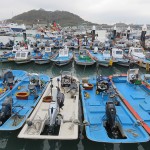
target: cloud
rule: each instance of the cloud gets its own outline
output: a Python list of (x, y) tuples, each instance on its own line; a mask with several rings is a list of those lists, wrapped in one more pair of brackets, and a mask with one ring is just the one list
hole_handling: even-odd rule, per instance
[(150, 12), (149, 14), (150, 1), (148, 0), (81, 0), (77, 0), (73, 1), (67, 0), (52, 0), (54, 1), (46, 0), (43, 1), (39, 0), (25, 0), (27, 1), (19, 0), (5, 0), (0, 7), (0, 18), (11, 18), (11, 17), (30, 10), (43, 8), (43, 9), (51, 11), (60, 10), (68, 11), (78, 15), (82, 18), (88, 21), (91, 21), (97, 23), (112, 23), (117, 22), (136, 23), (150, 23)]

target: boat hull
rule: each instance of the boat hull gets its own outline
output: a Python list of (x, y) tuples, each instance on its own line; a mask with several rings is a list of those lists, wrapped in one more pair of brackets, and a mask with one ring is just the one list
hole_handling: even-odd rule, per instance
[(23, 64), (31, 62), (31, 59), (19, 59), (21, 60), (17, 59), (19, 60), (15, 60), (14, 59), (15, 63), (19, 64)]
[(37, 64), (41, 64), (39, 65), (43, 64), (47, 64), (50, 63), (50, 60), (35, 60), (33, 61)]
[(135, 117), (138, 120), (144, 122), (141, 124), (146, 131), (150, 134), (150, 128), (149, 109), (150, 105), (149, 100), (149, 91), (148, 87), (146, 90), (146, 86), (142, 84), (141, 85), (137, 85), (127, 82), (127, 76), (115, 76), (117, 77), (112, 77), (112, 81), (113, 85), (116, 90), (116, 91), (120, 96), (122, 100), (125, 104), (126, 106), (131, 112)]
[[(29, 118), (33, 123), (34, 124), (36, 124), (36, 121), (39, 120), (38, 125), (39, 123), (39, 128), (36, 130), (34, 130), (33, 126), (31, 126), (31, 127), (26, 124), (24, 126), (18, 136), (19, 138), (32, 139), (46, 139), (50, 140), (54, 139), (61, 140), (73, 140), (78, 138), (78, 124), (75, 124), (71, 121), (78, 121), (78, 114), (79, 96), (79, 92), (78, 90), (73, 99), (73, 96), (72, 98), (69, 92), (65, 92), (65, 97), (63, 109), (60, 109), (59, 115), (63, 115), (63, 119), (61, 124), (60, 127), (58, 135), (42, 134), (42, 132), (47, 124), (48, 124), (49, 117), (48, 116), (48, 110), (50, 107), (52, 101), (51, 98), (52, 98), (50, 95), (51, 88), (50, 90), (51, 84), (50, 82), (48, 86), (48, 87), (42, 97), (37, 106)], [(58, 79), (62, 79), (61, 78), (60, 76), (53, 78), (53, 87), (59, 86), (58, 85)], [(65, 89), (69, 87), (60, 87), (60, 91), (64, 91), (64, 89), (67, 90)], [(73, 77), (77, 82), (78, 80), (78, 79), (74, 77)], [(41, 120), (40, 122), (39, 118), (40, 116)], [(55, 93), (54, 90), (53, 93)]]
[(86, 129), (86, 134), (88, 139), (96, 142), (117, 143), (132, 143), (145, 142), (149, 140), (149, 136), (144, 129), (140, 126), (132, 126), (138, 122), (126, 107), (119, 97), (116, 97), (117, 101), (118, 99), (118, 104), (115, 105), (117, 116), (115, 120), (118, 127), (121, 133), (122, 137), (123, 138), (112, 138), (109, 133), (110, 131), (109, 132), (106, 128), (107, 121), (106, 112), (106, 103), (110, 100), (110, 96), (105, 93), (107, 92), (97, 93), (96, 90), (96, 84), (95, 79), (89, 79), (88, 82), (94, 85), (93, 89), (89, 90), (85, 90), (82, 83), (82, 85), (80, 85), (82, 100), (83, 109), (84, 117), (84, 123), (86, 124), (85, 131)]
[(55, 61), (54, 64), (58, 66), (63, 66), (69, 64), (72, 60), (71, 58), (70, 60), (64, 61)]
[[(30, 77), (31, 76), (27, 76), (21, 79), (21, 81), (16, 84), (16, 85), (7, 95), (7, 97), (12, 97), (13, 102), (12, 104), (12, 108), (13, 112), (5, 122), (0, 126), (0, 130), (5, 131), (16, 130), (22, 127), (26, 120), (32, 112), (33, 110), (36, 106), (40, 99), (47, 87), (48, 83), (50, 79), (49, 76), (44, 75), (40, 74), (42, 75), (39, 75), (39, 78), (44, 85), (43, 87), (37, 86), (36, 87), (36, 91), (34, 88), (34, 93), (29, 93), (25, 91), (29, 91)], [(5, 97), (2, 97), (1, 101), (2, 103), (5, 99)]]

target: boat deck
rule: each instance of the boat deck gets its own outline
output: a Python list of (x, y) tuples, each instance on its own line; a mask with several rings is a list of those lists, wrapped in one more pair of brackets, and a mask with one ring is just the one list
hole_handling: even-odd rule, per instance
[[(107, 130), (105, 129), (104, 124), (106, 121), (106, 110), (105, 112), (106, 103), (108, 100), (109, 99), (108, 94), (106, 94), (102, 93), (97, 95), (96, 92), (96, 86), (94, 82), (97, 82), (93, 80), (89, 80), (89, 83), (94, 84), (94, 86), (92, 90), (86, 90), (81, 86), (82, 99), (84, 115), (84, 118), (89, 125), (86, 126), (86, 134), (89, 139), (93, 141), (99, 142), (116, 143), (131, 143), (144, 142), (148, 140), (149, 138), (148, 134), (145, 131), (142, 127), (137, 125), (137, 121), (136, 120), (121, 101), (118, 97), (117, 99), (119, 102), (120, 103), (119, 106), (116, 106), (117, 116), (117, 122), (121, 125), (122, 131), (124, 134), (126, 138), (122, 139), (117, 139), (109, 137), (108, 133), (107, 135)], [(85, 97), (85, 93), (87, 92), (88, 93), (90, 97), (89, 98)]]
[[(144, 89), (142, 85), (140, 86), (133, 85), (129, 83), (125, 82), (119, 82), (121, 83), (115, 82), (114, 83), (114, 84), (120, 93), (129, 103), (135, 110), (144, 122), (150, 127), (150, 102), (149, 97), (150, 99), (150, 92), (149, 94), (148, 90)], [(124, 77), (120, 77), (119, 79), (120, 81), (124, 78), (123, 80), (126, 78)]]
[[(37, 87), (37, 91), (36, 95), (39, 97), (35, 98), (34, 94), (30, 94), (26, 99), (23, 99), (17, 98), (16, 94), (19, 92), (30, 92), (28, 91), (28, 87), (30, 80), (29, 82), (29, 77), (25, 77), (27, 78), (24, 78), (22, 82), (21, 82), (7, 94), (7, 97), (12, 97), (13, 101), (12, 108), (12, 114), (10, 118), (1, 126), (0, 125), (0, 130), (15, 130), (21, 128), (24, 123), (26, 119), (30, 114), (33, 110), (38, 102), (39, 102), (40, 98), (45, 90), (46, 86), (45, 84), (45, 88), (39, 89), (41, 88)], [(0, 109), (2, 108), (2, 104), (6, 97), (3, 97), (0, 102)], [(42, 75), (41, 74), (40, 79), (43, 79), (44, 76)], [(45, 81), (45, 82), (46, 83), (47, 81)], [(44, 78), (46, 79), (46, 77)], [(47, 79), (48, 80), (48, 76)]]
[[(33, 123), (34, 125), (32, 126), (31, 127), (26, 124), (25, 125), (21, 131), (18, 136), (19, 138), (36, 139), (57, 139), (70, 140), (77, 139), (78, 137), (78, 124), (74, 123), (74, 121), (78, 120), (78, 107), (79, 93), (79, 89), (74, 98), (71, 98), (71, 97), (70, 93), (67, 93), (68, 89), (67, 87), (63, 88), (60, 88), (61, 92), (63, 92), (65, 96), (64, 104), (63, 109), (60, 109), (60, 113), (63, 117), (58, 135), (50, 135), (42, 134), (43, 129), (44, 131), (44, 126), (46, 125), (49, 118), (48, 110), (50, 106), (51, 103), (49, 102), (43, 102), (43, 98), (46, 96), (50, 95), (51, 88), (50, 87), (51, 83), (50, 83), (47, 88), (40, 101), (33, 112), (29, 118)], [(57, 79), (59, 78), (57, 77), (53, 79), (53, 85), (54, 87), (58, 86)], [(34, 124), (37, 127), (35, 128)]]

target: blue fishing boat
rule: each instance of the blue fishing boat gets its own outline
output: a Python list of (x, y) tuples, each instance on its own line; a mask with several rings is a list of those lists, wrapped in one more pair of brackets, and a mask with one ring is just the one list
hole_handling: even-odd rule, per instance
[(52, 62), (55, 62), (53, 63), (59, 66), (62, 66), (67, 64), (71, 62), (73, 58), (73, 52), (72, 51), (68, 51), (70, 50), (66, 47), (64, 48), (59, 50), (59, 52), (57, 52), (53, 55), (52, 56), (50, 59)]
[(2, 70), (2, 73), (0, 77), (0, 100), (4, 95), (6, 96), (8, 92), (14, 88), (19, 81), (21, 81), (22, 77), (23, 79), (25, 75), (26, 77), (27, 72), (25, 71), (19, 70), (15, 70), (5, 69), (7, 70)]
[(80, 50), (79, 52), (75, 52), (74, 55), (74, 59), (76, 64), (81, 65), (93, 65), (96, 61), (90, 56), (92, 55), (90, 55), (88, 50)]
[(41, 52), (37, 53), (36, 56), (35, 56), (31, 59), (37, 64), (45, 64), (50, 63), (50, 59), (53, 55), (54, 54), (51, 50), (51, 47), (45, 47), (45, 49)]
[(134, 116), (141, 127), (142, 126), (150, 135), (150, 103), (149, 98), (150, 90), (143, 83), (139, 75), (139, 69), (129, 69), (127, 73), (127, 75), (113, 75), (112, 78), (112, 82), (114, 87), (121, 98), (122, 101)]
[(89, 52), (90, 54), (97, 63), (98, 65), (105, 66), (105, 67), (112, 66), (113, 63), (112, 58), (110, 54), (110, 51), (106, 50), (99, 52), (97, 47), (95, 47), (93, 52), (91, 49)]
[(117, 143), (132, 143), (145, 142), (149, 140), (149, 136), (147, 133), (137, 121), (124, 104), (116, 93), (116, 92), (112, 87), (110, 80), (108, 77), (97, 76), (96, 78), (84, 79), (83, 78), (82, 83), (80, 86), (82, 98), (83, 109), (84, 117), (84, 121), (86, 133), (87, 136), (90, 140), (98, 142)]
[(1, 98), (0, 103), (0, 130), (16, 130), (23, 126), (23, 125), (33, 110), (43, 94), (50, 80), (50, 79), (47, 75), (39, 74), (41, 75), (36, 74), (32, 74), (27, 76), (18, 83), (7, 95), (7, 96)]
[(2, 63), (7, 62), (14, 61), (15, 54), (11, 52), (4, 52), (3, 55), (0, 55), (0, 62), (4, 62)]

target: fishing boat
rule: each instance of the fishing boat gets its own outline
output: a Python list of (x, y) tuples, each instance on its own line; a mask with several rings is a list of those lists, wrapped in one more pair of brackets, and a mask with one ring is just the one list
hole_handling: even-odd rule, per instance
[(11, 23), (7, 25), (12, 31), (17, 32), (21, 32), (26, 31), (26, 28), (24, 24), (19, 25), (16, 23)]
[(142, 83), (143, 87), (147, 89), (145, 90), (149, 90), (150, 92), (150, 74), (143, 74), (141, 75)]
[(37, 64), (45, 64), (50, 63), (50, 58), (52, 57), (53, 53), (51, 50), (51, 47), (45, 47), (45, 51), (44, 49), (42, 53), (41, 51), (38, 56), (38, 54), (31, 59)]
[(25, 51), (17, 51), (15, 55), (14, 62), (18, 64), (20, 64), (27, 63), (33, 61), (31, 59), (32, 57), (31, 52)]
[(17, 40), (17, 42), (16, 45), (13, 46), (12, 53), (14, 53), (14, 54), (19, 51), (27, 51), (31, 53), (32, 51), (33, 53), (33, 48), (28, 44), (27, 46), (26, 44), (22, 45), (19, 44)]
[(0, 62), (4, 63), (7, 62), (14, 61), (15, 54), (14, 54), (11, 52), (5, 52), (4, 50), (3, 55), (0, 55)]
[(113, 63), (112, 56), (111, 58), (110, 51), (108, 50), (106, 50), (99, 52), (97, 47), (95, 47), (93, 52), (91, 49), (89, 52), (90, 54), (97, 63), (99, 65), (107, 67), (112, 65)]
[(9, 91), (13, 89), (17, 84), (17, 83), (21, 81), (21, 79), (25, 77), (27, 73), (26, 71), (20, 70), (12, 70), (8, 69), (4, 70), (3, 68), (1, 75), (0, 76), (0, 99), (4, 96), (6, 96)]
[(47, 75), (39, 74), (41, 75), (35, 74), (30, 74), (21, 80), (7, 95), (7, 96), (1, 98), (0, 105), (0, 130), (16, 130), (22, 127), (26, 120), (29, 116), (39, 101), (41, 97), (46, 89), (49, 81), (50, 80), (48, 76)]
[(79, 82), (77, 78), (73, 76), (70, 72), (66, 71), (63, 71), (61, 75), (52, 79), (51, 80), (46, 90), (38, 104), (22, 129), (18, 136), (19, 138), (36, 139), (53, 139), (66, 140), (70, 140), (77, 139), (78, 137), (78, 114), (79, 92)]
[(130, 60), (129, 58), (125, 58), (124, 55), (124, 53), (122, 49), (114, 48), (112, 50), (112, 56), (114, 63), (115, 63), (122, 66), (127, 66), (127, 67), (131, 64), (135, 63), (135, 60)]
[(92, 55), (90, 55), (88, 50), (80, 50), (79, 52), (75, 52), (74, 55), (74, 59), (76, 64), (79, 65), (86, 65), (84, 66), (93, 65), (96, 61), (90, 56)]
[(57, 52), (53, 55), (52, 56), (50, 59), (53, 63), (54, 62), (55, 65), (61, 66), (66, 65), (72, 61), (73, 57), (73, 53), (74, 52), (70, 51), (69, 50), (65, 45), (65, 48), (61, 49), (59, 49), (59, 52)]
[(82, 83), (80, 85), (82, 100), (84, 119), (83, 124), (84, 122), (85, 127), (86, 135), (88, 139), (96, 142), (117, 143), (132, 143), (145, 142), (149, 140), (149, 136), (147, 133), (137, 121), (131, 113), (126, 107), (124, 103), (122, 102), (120, 98), (116, 93), (112, 86), (109, 78), (108, 77), (104, 77), (100, 75), (95, 76), (97, 77), (92, 77), (88, 79), (82, 79)]
[(127, 73), (127, 75), (113, 75), (112, 78), (112, 82), (114, 87), (121, 98), (122, 101), (134, 116), (136, 119), (138, 124), (144, 128), (147, 132), (149, 135), (150, 133), (150, 119), (149, 115), (150, 107), (149, 95), (150, 93), (149, 88), (146, 87), (143, 83), (140, 77), (139, 73), (139, 69), (129, 69)]
[(134, 47), (130, 47), (129, 49), (129, 53), (123, 56), (125, 56), (125, 57), (130, 59), (131, 60), (135, 60), (138, 65), (145, 68), (150, 68), (150, 61), (147, 56), (148, 56), (147, 52), (145, 56), (144, 52), (145, 53), (143, 49), (142, 48)]

